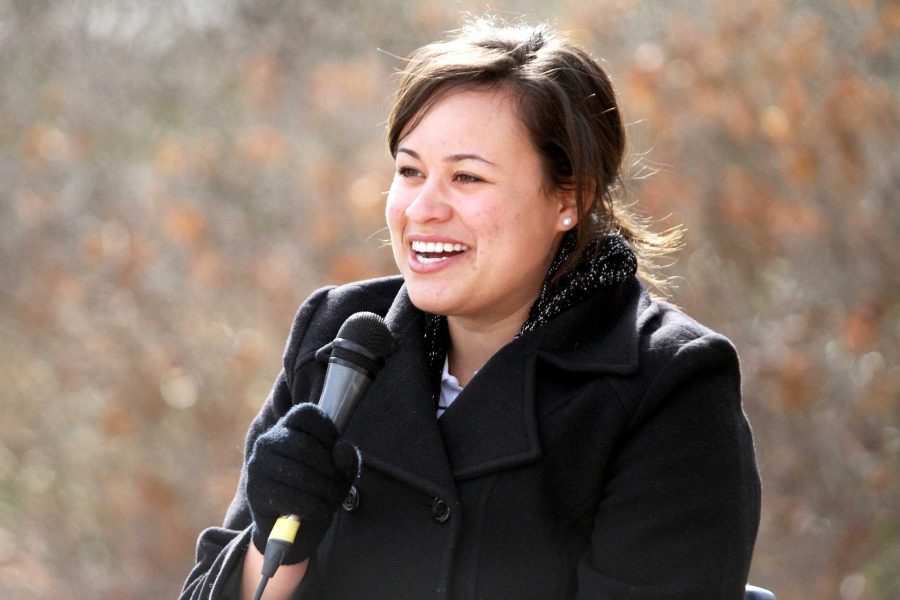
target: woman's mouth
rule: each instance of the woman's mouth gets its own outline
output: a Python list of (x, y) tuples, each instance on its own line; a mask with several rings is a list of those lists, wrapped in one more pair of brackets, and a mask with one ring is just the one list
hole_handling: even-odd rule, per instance
[(423, 265), (429, 265), (442, 262), (448, 260), (469, 250), (468, 246), (460, 243), (442, 242), (428, 242), (416, 240), (411, 242), (411, 248), (415, 261)]

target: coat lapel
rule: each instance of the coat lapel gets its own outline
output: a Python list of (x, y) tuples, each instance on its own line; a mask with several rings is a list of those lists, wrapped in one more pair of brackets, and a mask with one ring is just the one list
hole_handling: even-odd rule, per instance
[(541, 449), (536, 422), (534, 368), (536, 350), (533, 336), (514, 341), (503, 348), (479, 371), (438, 421), (454, 477), (464, 479), (533, 462), (541, 457)]
[(589, 300), (561, 315), (540, 329), (515, 340), (500, 350), (470, 382), (438, 421), (453, 475), (459, 480), (538, 461), (542, 455), (536, 407), (542, 399), (536, 397), (538, 387), (536, 377), (538, 362), (543, 360), (562, 370), (626, 375), (636, 371), (638, 366), (640, 331), (644, 324), (656, 314), (646, 293), (636, 279), (603, 289)]

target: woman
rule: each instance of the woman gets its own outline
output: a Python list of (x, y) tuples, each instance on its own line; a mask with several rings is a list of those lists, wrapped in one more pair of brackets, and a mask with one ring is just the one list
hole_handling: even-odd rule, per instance
[[(389, 125), (389, 146), (397, 165), (385, 212), (400, 276), (319, 290), (299, 309), (285, 353), (284, 369), (248, 434), (246, 467), (223, 527), (204, 531), (198, 543), (198, 561), (185, 586), (182, 598), (250, 598), (258, 582), (264, 541), (278, 514), (299, 514), (303, 520), (299, 540), (267, 588), (265, 598), (567, 598), (742, 598), (759, 519), (759, 485), (749, 427), (741, 410), (737, 356), (729, 341), (648, 294), (638, 277), (651, 282), (649, 257), (670, 250), (677, 236), (653, 236), (612, 202), (626, 145), (623, 125), (610, 82), (595, 60), (547, 28), (503, 27), (482, 21), (413, 55), (402, 78)], [(347, 316), (362, 310), (384, 314), (396, 346), (339, 441), (335, 428), (315, 405), (325, 372), (323, 351)]]

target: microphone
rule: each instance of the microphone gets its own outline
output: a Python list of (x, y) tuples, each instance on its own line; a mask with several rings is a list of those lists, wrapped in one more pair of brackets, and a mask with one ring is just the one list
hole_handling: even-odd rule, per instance
[(390, 353), (394, 341), (382, 317), (370, 312), (359, 312), (350, 316), (341, 327), (333, 343), (328, 367), (318, 405), (333, 421), (339, 433), (343, 432), (358, 404), (384, 362), (384, 358)]
[[(364, 395), (392, 349), (393, 339), (382, 317), (370, 312), (357, 312), (349, 317), (341, 326), (335, 339), (331, 345), (331, 353), (318, 405), (334, 423), (339, 433), (343, 432), (359, 402)], [(300, 518), (296, 515), (285, 515), (277, 520), (267, 540), (260, 585), (255, 598), (260, 598), (267, 581), (272, 577), (295, 539), (301, 524)]]

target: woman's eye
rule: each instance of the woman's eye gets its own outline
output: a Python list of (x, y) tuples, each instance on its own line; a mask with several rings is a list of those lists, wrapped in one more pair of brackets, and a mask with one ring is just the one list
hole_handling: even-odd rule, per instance
[(460, 182), (465, 184), (472, 183), (476, 183), (482, 181), (481, 179), (473, 175), (468, 174), (464, 173), (456, 174), (456, 180)]
[(419, 174), (417, 170), (413, 168), (409, 167), (397, 167), (397, 174), (401, 177), (407, 178), (416, 176)]

